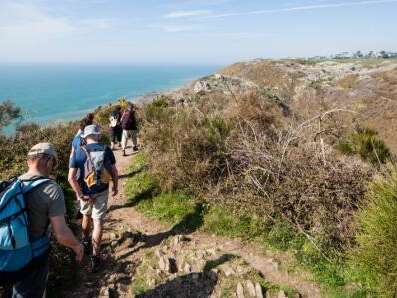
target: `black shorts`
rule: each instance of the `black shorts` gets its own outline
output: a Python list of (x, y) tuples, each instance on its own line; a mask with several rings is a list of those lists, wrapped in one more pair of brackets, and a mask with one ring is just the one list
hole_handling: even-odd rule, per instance
[(122, 131), (121, 127), (112, 127), (114, 128), (110, 128), (110, 134), (111, 142), (115, 143), (117, 142), (121, 142), (122, 135)]

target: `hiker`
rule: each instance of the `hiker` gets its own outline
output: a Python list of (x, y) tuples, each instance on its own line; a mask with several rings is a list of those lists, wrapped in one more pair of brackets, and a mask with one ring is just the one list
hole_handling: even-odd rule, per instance
[(81, 144), (82, 139), (81, 136), (86, 126), (94, 124), (94, 119), (95, 115), (92, 113), (90, 113), (80, 120), (79, 125), (79, 129), (77, 133), (73, 139), (72, 143), (72, 147), (71, 156), (72, 156), (74, 150), (80, 150)]
[[(95, 117), (93, 113), (90, 113), (80, 120), (79, 125), (79, 129), (77, 133), (74, 137), (72, 143), (72, 147), (70, 155), (70, 159), (72, 157), (74, 152), (78, 152), (81, 150), (81, 146), (84, 141), (81, 136), (86, 126), (91, 125), (94, 123), (94, 117)], [(79, 220), (80, 219), (82, 218), (82, 215), (80, 211), (80, 206), (76, 206), (76, 214), (75, 219)], [(82, 153), (77, 153), (80, 154)]]
[[(99, 143), (101, 132), (99, 126), (95, 125), (90, 125), (85, 127), (82, 137), (85, 141), (85, 145), (82, 146), (80, 151), (76, 151), (70, 159), (69, 172), (68, 179), (80, 202), (80, 211), (83, 215), (82, 225), (83, 239), (83, 244), (87, 254), (90, 250), (90, 245), (92, 245), (91, 268), (91, 272), (98, 272), (100, 265), (100, 248), (102, 237), (103, 222), (107, 211), (107, 207), (109, 190), (109, 181), (113, 181), (112, 193), (115, 197), (118, 192), (118, 173), (115, 165), (116, 163), (115, 157), (111, 149), (103, 144)], [(92, 240), (90, 242), (90, 232), (91, 224), (93, 224)]]
[(4, 220), (4, 214), (8, 217), (8, 229), (0, 228), (0, 275), (1, 284), (11, 285), (10, 294), (14, 297), (39, 298), (43, 297), (46, 288), (49, 269), (49, 253), (50, 249), (49, 232), (49, 225), (51, 225), (53, 233), (58, 243), (73, 250), (76, 256), (76, 260), (80, 262), (83, 258), (84, 250), (83, 246), (75, 237), (65, 222), (65, 216), (66, 210), (64, 196), (61, 188), (50, 176), (57, 163), (57, 155), (52, 145), (48, 143), (41, 143), (32, 147), (27, 157), (28, 172), (11, 182), (5, 182), (7, 185), (0, 194), (0, 220)]
[(111, 142), (111, 149), (114, 150), (116, 142), (117, 143), (118, 143), (120, 148), (121, 144), (122, 131), (121, 122), (121, 108), (120, 106), (116, 106), (115, 110), (114, 110), (109, 118), (109, 122)]
[(123, 156), (126, 156), (126, 149), (128, 141), (131, 138), (133, 145), (133, 151), (138, 151), (137, 132), (138, 127), (137, 123), (136, 114), (133, 104), (129, 103), (127, 108), (124, 112), (121, 119), (122, 129), (123, 129), (122, 134), (122, 144)]

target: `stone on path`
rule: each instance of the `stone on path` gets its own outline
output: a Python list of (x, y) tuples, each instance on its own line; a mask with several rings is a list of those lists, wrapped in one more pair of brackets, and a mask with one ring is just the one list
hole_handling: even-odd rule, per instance
[(186, 273), (190, 273), (192, 269), (190, 264), (188, 263), (186, 263), (184, 267), (184, 272)]
[(239, 283), (237, 285), (237, 290), (236, 295), (237, 293), (237, 298), (245, 298), (244, 294), (244, 290), (242, 285), (243, 284)]
[(263, 295), (263, 293), (261, 285), (258, 283), (256, 283), (255, 286), (256, 297), (259, 298), (264, 298)]
[(228, 265), (223, 265), (222, 268), (221, 268), (226, 277), (228, 277), (235, 274), (235, 271)]
[(159, 259), (159, 268), (163, 271), (168, 271), (167, 268), (167, 262), (168, 264), (167, 260), (168, 261), (166, 257), (165, 256), (161, 256)]
[(248, 294), (252, 297), (256, 297), (256, 292), (255, 287), (252, 281), (251, 280), (247, 280), (245, 283), (245, 287), (247, 290)]
[(287, 294), (282, 290), (281, 289), (278, 293), (277, 298), (288, 298)]

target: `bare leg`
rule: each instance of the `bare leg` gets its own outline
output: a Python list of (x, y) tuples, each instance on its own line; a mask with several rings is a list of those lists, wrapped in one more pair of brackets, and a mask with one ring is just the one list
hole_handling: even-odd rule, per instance
[(127, 130), (123, 130), (122, 135), (122, 142), (121, 140), (123, 150), (125, 150), (127, 146), (128, 138), (128, 132)]
[(102, 237), (102, 226), (103, 224), (101, 219), (93, 219), (93, 233), (92, 237), (93, 253), (94, 256), (98, 256), (99, 255)]
[(91, 223), (91, 219), (90, 216), (86, 215), (83, 215), (82, 223), (82, 227), (83, 237), (84, 239), (88, 239), (90, 234)]
[(131, 132), (131, 136), (133, 144), (134, 151), (135, 150), (137, 150), (138, 143), (137, 138), (137, 132), (136, 130)]

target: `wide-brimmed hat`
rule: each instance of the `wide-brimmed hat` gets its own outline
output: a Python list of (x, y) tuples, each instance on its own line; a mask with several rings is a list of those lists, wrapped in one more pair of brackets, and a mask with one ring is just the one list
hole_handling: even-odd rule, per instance
[(81, 136), (82, 138), (86, 138), (91, 135), (99, 135), (101, 134), (101, 130), (99, 126), (94, 124), (95, 125), (89, 125), (85, 127), (83, 132)]
[(55, 150), (52, 144), (48, 143), (40, 143), (35, 145), (29, 150), (28, 155), (28, 156), (32, 156), (40, 154), (44, 154), (47, 155), (51, 157), (57, 158), (57, 155)]

